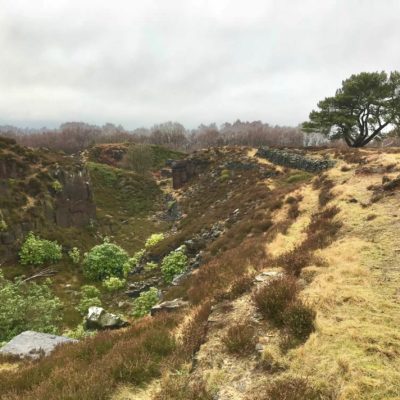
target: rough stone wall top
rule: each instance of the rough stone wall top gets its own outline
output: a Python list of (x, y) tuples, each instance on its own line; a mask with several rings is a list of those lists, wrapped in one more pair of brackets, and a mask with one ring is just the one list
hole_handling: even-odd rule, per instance
[(330, 168), (334, 166), (335, 162), (331, 160), (316, 159), (308, 157), (286, 150), (273, 149), (265, 147), (260, 147), (257, 152), (256, 156), (266, 159), (276, 164), (292, 168), (304, 170), (308, 172), (319, 172)]

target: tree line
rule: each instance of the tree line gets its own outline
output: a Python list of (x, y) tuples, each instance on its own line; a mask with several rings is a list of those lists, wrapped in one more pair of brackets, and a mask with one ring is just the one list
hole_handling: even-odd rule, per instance
[(215, 123), (207, 125), (202, 124), (196, 129), (187, 129), (181, 124), (177, 122), (167, 122), (155, 125), (150, 128), (140, 128), (133, 130), (127, 130), (122, 126), (109, 123), (99, 126), (81, 122), (70, 122), (64, 123), (57, 129), (22, 129), (10, 126), (0, 126), (0, 135), (12, 137), (21, 145), (37, 148), (44, 147), (54, 150), (60, 150), (70, 154), (81, 151), (95, 144), (110, 143), (120, 143), (124, 142), (161, 145), (176, 150), (189, 151), (212, 146), (236, 145), (253, 146), (259, 146), (263, 145), (272, 146), (300, 147), (306, 145), (317, 146), (327, 142), (321, 135), (305, 135), (299, 127), (273, 126), (260, 121), (244, 122), (238, 120), (233, 123), (225, 123), (218, 127)]
[(293, 147), (325, 145), (331, 141), (353, 147), (384, 145), (392, 146), (399, 145), (400, 131), (400, 72), (396, 71), (389, 73), (383, 72), (363, 72), (351, 75), (348, 79), (342, 81), (342, 85), (334, 95), (318, 102), (316, 110), (312, 110), (307, 121), (298, 127), (272, 126), (261, 121), (245, 122), (238, 120), (233, 123), (224, 123), (219, 127), (214, 123), (207, 125), (202, 124), (196, 129), (188, 130), (180, 123), (171, 121), (156, 125), (149, 129), (141, 128), (129, 131), (120, 126), (108, 123), (101, 127), (80, 122), (69, 122), (62, 124), (57, 130), (23, 130), (8, 126), (0, 127), (0, 134), (13, 137), (21, 144), (32, 147), (46, 147), (71, 153), (81, 151), (93, 144), (127, 142), (162, 145), (177, 150), (191, 150), (213, 146), (236, 145), (259, 146), (263, 145)]

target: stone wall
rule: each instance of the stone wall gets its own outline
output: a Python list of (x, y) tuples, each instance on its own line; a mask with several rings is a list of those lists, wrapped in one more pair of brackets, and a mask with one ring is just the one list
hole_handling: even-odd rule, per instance
[(308, 172), (319, 172), (330, 168), (334, 166), (335, 162), (331, 160), (319, 159), (309, 157), (287, 150), (273, 149), (265, 147), (260, 147), (257, 152), (256, 156), (267, 159), (275, 164), (291, 168), (299, 169), (304, 170)]

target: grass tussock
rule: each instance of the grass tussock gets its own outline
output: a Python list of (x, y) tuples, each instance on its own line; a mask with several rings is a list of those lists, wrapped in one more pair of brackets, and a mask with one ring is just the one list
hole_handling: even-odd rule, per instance
[(311, 307), (299, 300), (298, 300), (290, 304), (284, 311), (283, 318), (285, 325), (288, 334), (299, 340), (306, 340), (313, 331), (315, 330), (314, 323), (316, 316), (316, 312)]
[(255, 328), (248, 323), (239, 323), (241, 324), (234, 325), (228, 328), (226, 335), (222, 339), (222, 341), (226, 347), (227, 351), (234, 354), (241, 355), (246, 355), (250, 354), (254, 351), (256, 343), (255, 332)]
[(273, 280), (260, 288), (253, 294), (253, 300), (261, 314), (266, 318), (278, 326), (282, 326), (284, 322), (284, 312), (290, 303), (295, 300), (299, 289), (296, 279), (290, 276), (283, 276)]
[(189, 374), (169, 374), (163, 379), (161, 384), (162, 386), (161, 390), (151, 399), (154, 400), (212, 400), (215, 398), (207, 388), (205, 383), (202, 379), (191, 380)]
[(275, 379), (265, 388), (260, 390), (252, 395), (251, 400), (320, 400), (324, 399), (322, 391), (314, 386), (307, 378), (299, 376), (294, 376), (287, 374)]

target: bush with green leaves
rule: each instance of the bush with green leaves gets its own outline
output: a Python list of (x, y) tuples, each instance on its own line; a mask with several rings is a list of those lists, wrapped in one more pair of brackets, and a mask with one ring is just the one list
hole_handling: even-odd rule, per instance
[(163, 240), (164, 240), (164, 234), (162, 233), (154, 233), (146, 240), (145, 245), (145, 249), (147, 249), (147, 250), (153, 247)]
[(8, 225), (7, 224), (3, 218), (2, 219), (0, 214), (0, 232), (6, 231), (8, 229)]
[(84, 324), (80, 324), (74, 329), (70, 329), (63, 332), (63, 336), (65, 336), (69, 338), (79, 340), (83, 339), (87, 337), (93, 336), (98, 332), (96, 331), (90, 330), (86, 330), (83, 325)]
[(85, 285), (81, 287), (81, 292), (80, 294), (81, 298), (79, 303), (77, 307), (76, 308), (81, 314), (82, 315), (86, 315), (88, 311), (89, 307), (95, 306), (99, 306), (99, 308), (102, 304), (101, 301), (99, 297), (100, 296), (100, 292), (95, 286), (89, 285)]
[(73, 247), (68, 253), (68, 255), (74, 264), (79, 264), (80, 260), (80, 252), (78, 248), (77, 247)]
[(102, 285), (106, 290), (111, 292), (116, 291), (123, 288), (126, 284), (126, 279), (115, 277), (111, 277), (103, 281)]
[(158, 264), (154, 262), (147, 262), (144, 267), (144, 270), (147, 271), (152, 271), (158, 268)]
[(39, 236), (35, 236), (31, 231), (27, 237), (20, 250), (19, 255), (21, 264), (26, 265), (30, 264), (33, 265), (41, 265), (45, 263), (54, 263), (58, 261), (62, 258), (62, 246), (55, 241), (50, 241), (45, 239), (41, 239)]
[(124, 271), (124, 276), (125, 276), (133, 269), (139, 265), (145, 255), (146, 251), (147, 250), (143, 249), (138, 251), (124, 263), (123, 267)]
[(49, 280), (42, 284), (18, 281), (13, 282), (4, 278), (0, 269), (0, 342), (8, 340), (22, 332), (28, 330), (32, 330), (49, 333), (57, 333), (57, 326), (61, 319), (61, 301), (51, 292)]
[(186, 247), (182, 246), (177, 249), (171, 252), (163, 258), (161, 265), (161, 269), (165, 282), (170, 283), (174, 278), (176, 276), (184, 272), (188, 265), (188, 259), (185, 253), (185, 248)]
[(85, 276), (92, 280), (103, 280), (112, 277), (119, 277), (121, 278), (125, 276), (127, 272), (124, 265), (129, 261), (129, 257), (125, 250), (119, 246), (110, 242), (106, 239), (102, 244), (94, 246), (89, 252), (85, 253), (83, 262), (84, 272)]
[(58, 180), (54, 180), (51, 185), (52, 189), (57, 193), (59, 193), (63, 190), (63, 186), (62, 185)]
[(147, 291), (141, 293), (138, 298), (133, 301), (133, 310), (132, 315), (137, 318), (142, 317), (148, 314), (153, 306), (157, 304), (159, 300), (159, 296), (157, 288), (152, 287)]

